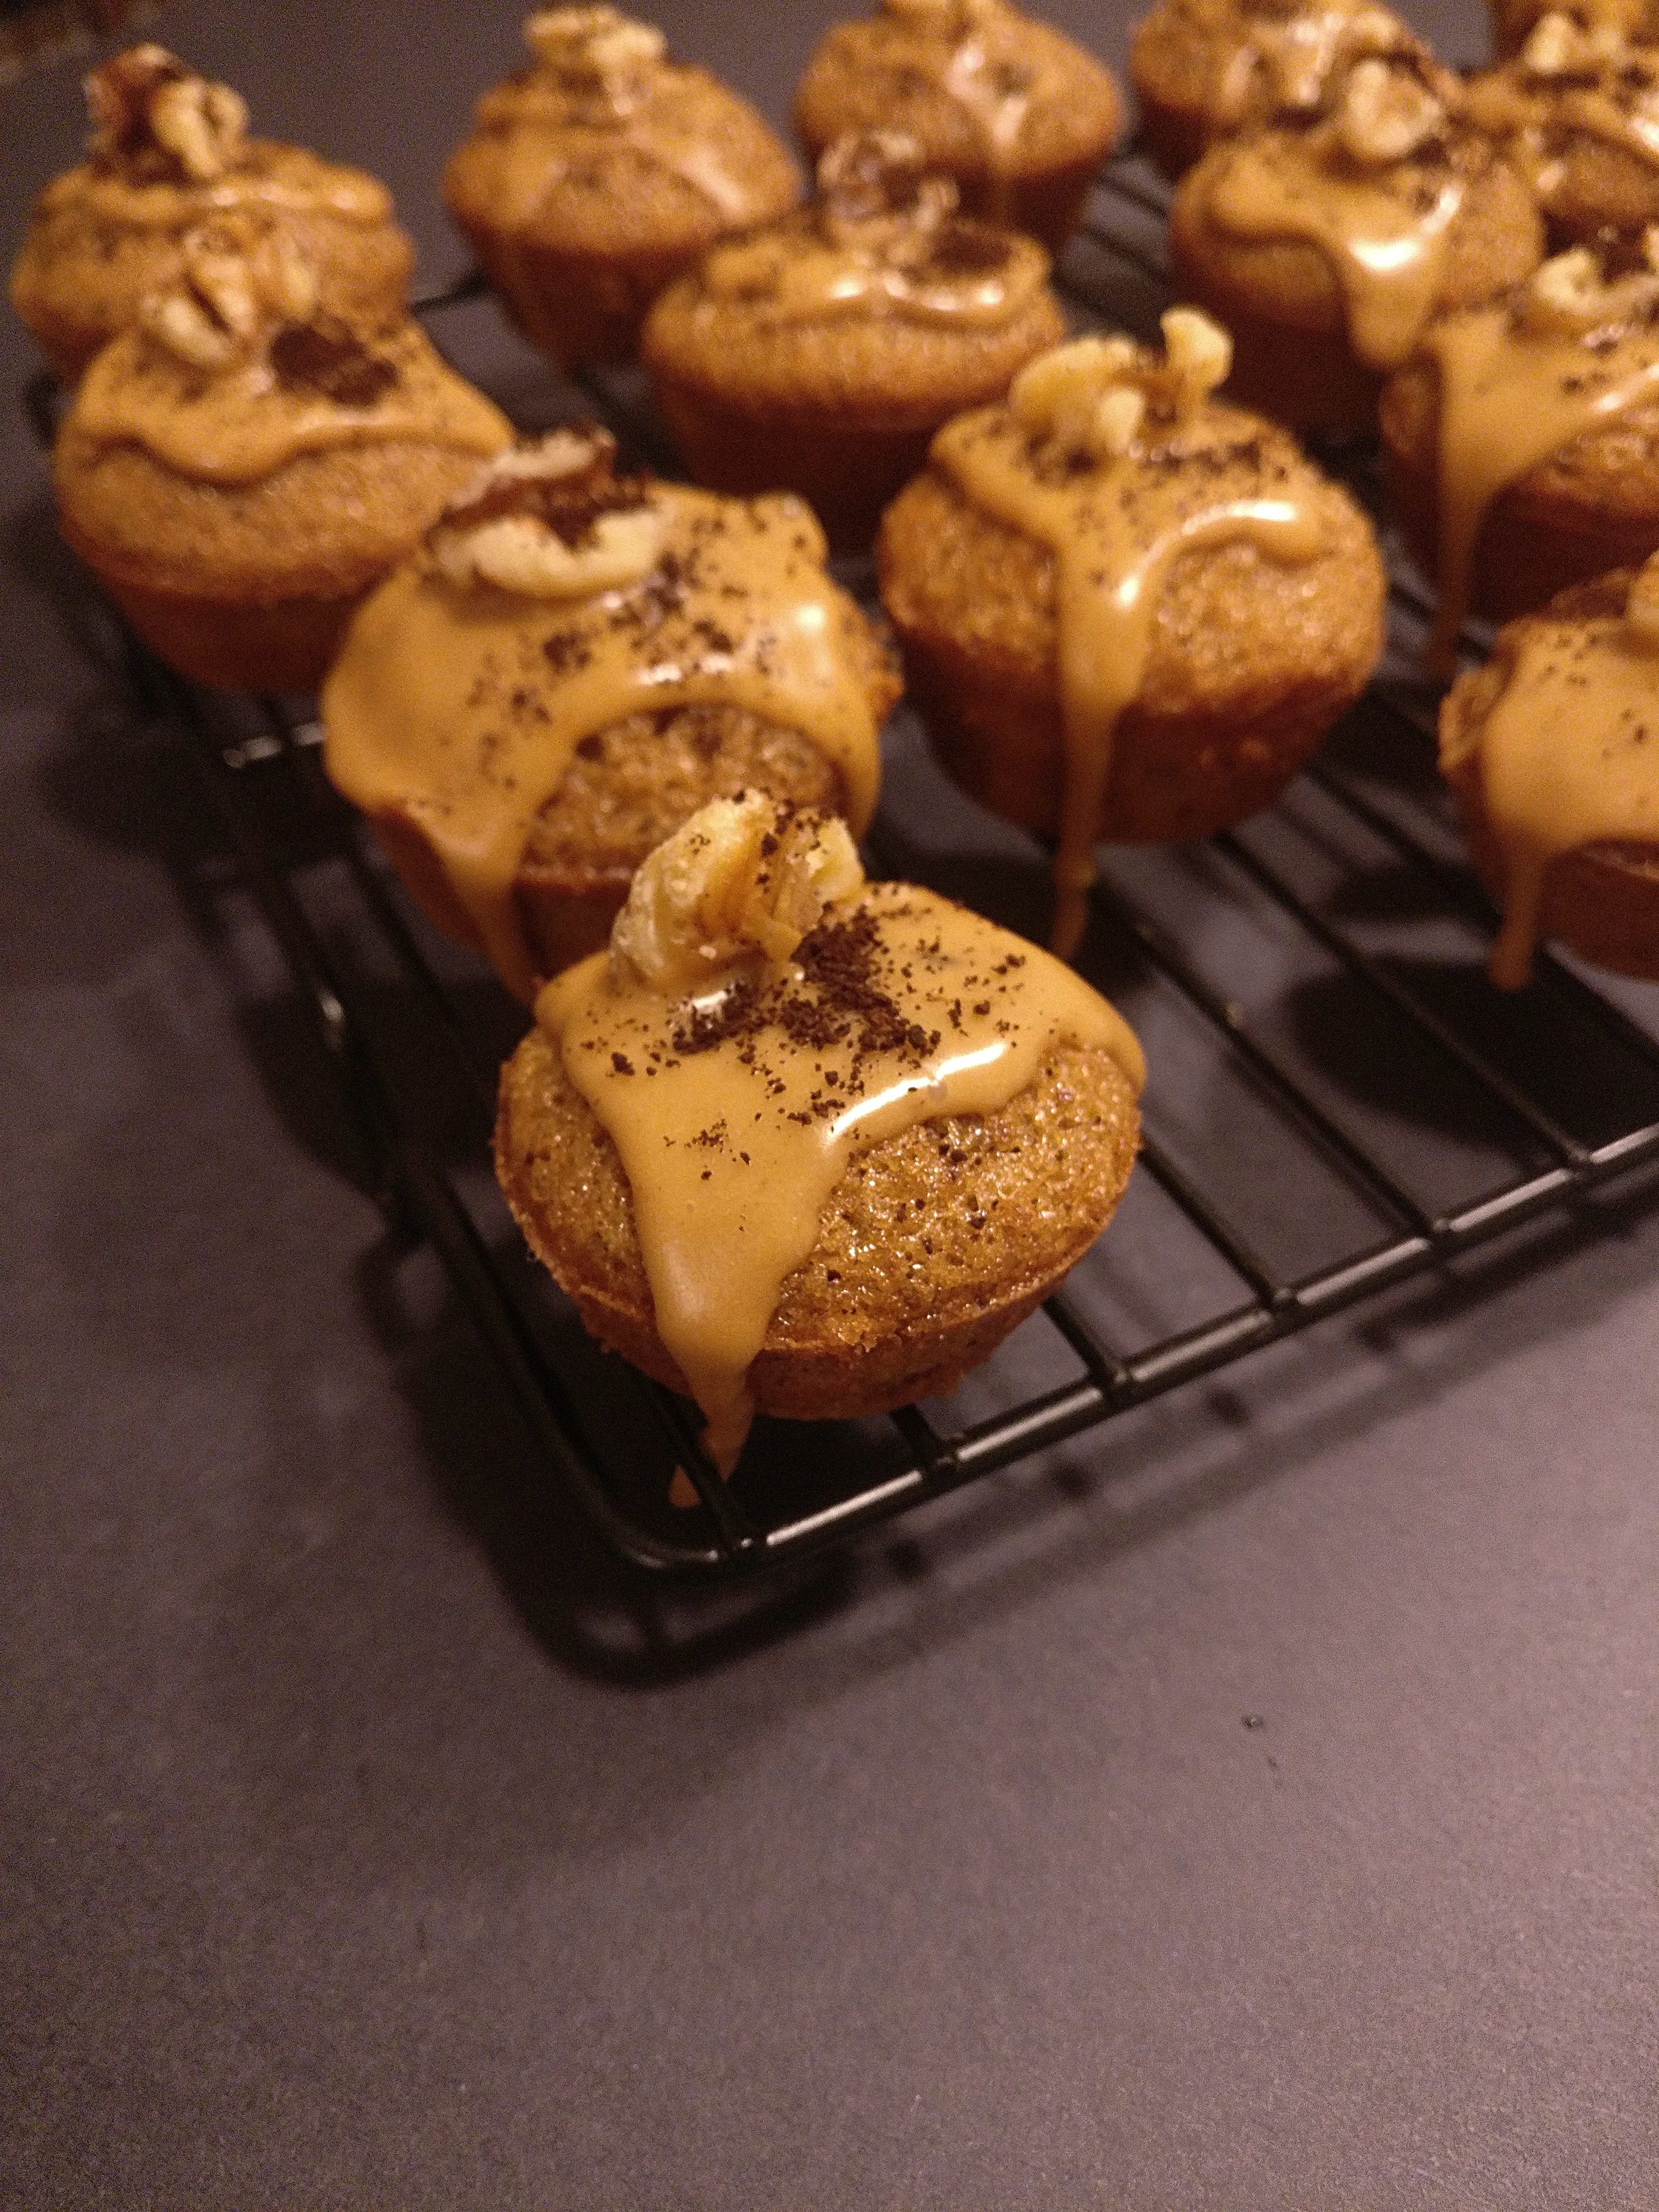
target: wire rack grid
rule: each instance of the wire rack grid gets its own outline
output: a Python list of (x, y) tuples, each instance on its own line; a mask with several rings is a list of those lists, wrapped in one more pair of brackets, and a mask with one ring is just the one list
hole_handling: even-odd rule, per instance
[[(1268, 815), (1196, 848), (1106, 851), (1081, 964), (1130, 1013), (1149, 1048), (1142, 1164), (1117, 1221), (1065, 1286), (951, 1401), (834, 1426), (763, 1422), (730, 1485), (702, 1460), (692, 1409), (589, 1344), (566, 1303), (525, 1252), (487, 1170), (496, 1068), (523, 1018), (477, 964), (431, 933), (320, 769), (317, 726), (304, 702), (233, 699), (188, 687), (128, 640), (136, 696), (178, 732), (204, 781), (231, 854), (285, 954), (295, 991), (336, 1073), (369, 1186), (402, 1232), (430, 1242), (515, 1392), (551, 1476), (572, 1486), (616, 1549), (641, 1567), (737, 1577), (777, 1567), (1124, 1413), (1659, 1158), (1659, 1052), (1637, 992), (1589, 981), (1571, 962), (1546, 955), (1528, 992), (1500, 999), (1480, 972), (1493, 916), (1463, 857), (1432, 770), (1433, 699), (1413, 673), (1429, 602), (1395, 548), (1394, 640), (1384, 670), (1320, 758)], [(951, 792), (902, 718), (872, 850), (880, 872), (915, 875), (1040, 936), (1046, 898), (1045, 854)], [(1059, 273), (1077, 320), (1149, 332), (1168, 295), (1162, 251), (1165, 191), (1133, 157), (1113, 164)], [(560, 404), (607, 418), (631, 458), (672, 467), (638, 377), (587, 378)], [(482, 284), (474, 277), (419, 304), (447, 348)], [(1373, 455), (1357, 446), (1322, 456), (1376, 509)], [(36, 429), (49, 442), (54, 402), (44, 382), (29, 394)], [(689, 1474), (700, 1503), (688, 1510), (668, 1502), (673, 1469)], [(843, 578), (872, 600), (867, 562)]]

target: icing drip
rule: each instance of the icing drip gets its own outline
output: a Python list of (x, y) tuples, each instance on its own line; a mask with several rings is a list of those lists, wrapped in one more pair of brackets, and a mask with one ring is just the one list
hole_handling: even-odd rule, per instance
[(1504, 686), (1486, 716), (1443, 714), (1442, 759), (1449, 771), (1476, 763), (1484, 810), (1504, 859), (1504, 921), (1489, 963), (1493, 981), (1504, 988), (1517, 988), (1529, 981), (1548, 865), (1571, 852), (1602, 843), (1638, 843), (1659, 848), (1659, 647), (1650, 590), (1659, 597), (1659, 574), (1650, 565), (1633, 586), (1629, 610), (1589, 620), (1533, 616), (1501, 652), (1508, 661)]
[[(1252, 417), (1214, 406), (1198, 412), (1204, 391), (1224, 377), (1231, 354), (1224, 334), (1190, 311), (1173, 310), (1164, 320), (1173, 357), (1190, 323), (1212, 334), (1223, 348), (1179, 398), (1178, 377), (1123, 341), (1084, 341), (1040, 360), (1016, 382), (1009, 406), (958, 416), (935, 440), (931, 457), (984, 514), (1048, 547), (1057, 562), (1058, 670), (1065, 753), (1061, 819), (1054, 868), (1057, 897), (1052, 945), (1068, 957), (1081, 940), (1116, 726), (1144, 684), (1161, 590), (1175, 562), (1188, 552), (1243, 540), (1270, 561), (1300, 565), (1322, 550), (1324, 531), (1287, 486), (1266, 477), (1250, 457), (1260, 453), (1261, 426)], [(1249, 491), (1218, 492), (1217, 481), (1230, 468), (1259, 479)], [(1092, 420), (1066, 416), (1087, 395), (1095, 402)], [(1055, 395), (1056, 363), (1063, 378), (1083, 391)], [(1065, 370), (1091, 346), (1073, 379)]]
[(902, 133), (866, 133), (839, 140), (821, 157), (819, 197), (810, 208), (760, 232), (711, 250), (701, 270), (702, 288), (713, 297), (741, 300), (759, 321), (776, 325), (884, 315), (922, 324), (997, 329), (1016, 319), (1040, 289), (1049, 270), (1048, 257), (1033, 240), (956, 216), (957, 186), (950, 178), (926, 175), (921, 149)]
[(400, 817), (421, 831), (503, 980), (527, 1000), (536, 982), (514, 898), (514, 883), (535, 817), (556, 792), (579, 743), (635, 715), (699, 703), (729, 704), (806, 735), (840, 773), (848, 817), (860, 834), (874, 810), (880, 761), (870, 703), (841, 641), (845, 606), (824, 571), (823, 537), (804, 503), (785, 495), (741, 502), (684, 486), (623, 483), (610, 497), (553, 510), (544, 527), (578, 558), (562, 568), (548, 546), (540, 589), (527, 569), (538, 518), (509, 495), (493, 514), (487, 494), (460, 534), (473, 549), (475, 574), (456, 568), (453, 523), (436, 526), (429, 555), (397, 570), (362, 607), (322, 695), (329, 775), (369, 815)]
[[(933, 893), (898, 884), (840, 892), (808, 931), (788, 933), (769, 957), (756, 944), (728, 945), (728, 957), (689, 991), (652, 988), (614, 948), (556, 978), (537, 1000), (537, 1019), (560, 1043), (564, 1070), (615, 1143), (628, 1179), (658, 1330), (706, 1418), (705, 1449), (724, 1474), (734, 1467), (754, 1414), (745, 1382), (790, 1274), (811, 1255), (825, 1204), (856, 1154), (928, 1119), (998, 1111), (1030, 1084), (1054, 1048), (1067, 1042), (1104, 1048), (1139, 1089), (1145, 1068), (1133, 1033), (1109, 1005), (1057, 961)], [(714, 834), (740, 841), (739, 882), (787, 863), (771, 804), (750, 799), (702, 810), (654, 859)]]
[(1443, 283), (1448, 234), (1463, 202), (1468, 179), (1462, 168), (1441, 160), (1418, 160), (1368, 169), (1346, 158), (1334, 123), (1303, 133), (1273, 131), (1227, 146), (1210, 156), (1214, 167), (1204, 208), (1205, 219), (1218, 231), (1249, 242), (1295, 240), (1319, 249), (1335, 275), (1343, 300), (1350, 343), (1360, 362), (1381, 371), (1406, 360), (1434, 307)]
[(1582, 435), (1617, 418), (1659, 388), (1659, 332), (1648, 319), (1659, 302), (1659, 278), (1649, 275), (1601, 285), (1590, 255), (1582, 247), (1545, 264), (1519, 301), (1446, 319), (1428, 331), (1422, 346), (1439, 374), (1437, 538), (1439, 604), (1428, 652), (1430, 665), (1444, 674), (1454, 665), (1458, 633), (1468, 611), (1474, 554), (1486, 514), (1498, 495)]

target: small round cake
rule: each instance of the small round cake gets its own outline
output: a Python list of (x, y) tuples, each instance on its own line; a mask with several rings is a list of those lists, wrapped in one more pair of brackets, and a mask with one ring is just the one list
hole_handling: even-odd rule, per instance
[(1048, 26), (1020, 14), (1004, 0), (884, 0), (875, 15), (833, 27), (816, 48), (797, 90), (793, 113), (797, 130), (814, 161), (847, 132), (900, 129), (920, 143), (928, 167), (955, 178), (964, 211), (1028, 232), (1057, 254), (1078, 225), (1089, 186), (1119, 137), (1123, 106), (1115, 82), (1103, 64)]
[(330, 776), (367, 813), (415, 896), (441, 927), (487, 954), (510, 988), (528, 1000), (541, 981), (602, 945), (645, 855), (704, 801), (749, 787), (848, 818), (860, 835), (872, 814), (879, 781), (878, 728), (897, 697), (897, 678), (872, 625), (825, 573), (823, 538), (807, 507), (789, 495), (746, 501), (615, 473), (613, 441), (592, 429), (562, 432), (501, 457), (433, 526), (422, 548), (363, 606), (321, 697)]
[(1426, 332), (1419, 355), (1389, 383), (1380, 413), (1389, 481), (1409, 541), (1439, 586), (1439, 612), (1430, 658), (1449, 673), (1461, 624), (1470, 612), (1502, 620), (1540, 605), (1569, 584), (1643, 561), (1659, 546), (1659, 270), (1653, 265), (1659, 234), (1647, 243), (1573, 249), (1547, 262), (1527, 283), (1496, 305), (1441, 319)]
[(1316, 120), (1328, 105), (1331, 82), (1360, 58), (1425, 51), (1401, 20), (1373, 0), (1160, 0), (1135, 28), (1129, 65), (1140, 109), (1138, 141), (1171, 179), (1178, 179), (1212, 143), (1243, 132)]
[(1553, 937), (1600, 966), (1659, 981), (1659, 562), (1623, 571), (1574, 586), (1500, 630), (1490, 663), (1461, 676), (1442, 704), (1440, 766), (1455, 793), (1476, 865), (1504, 918), (1490, 969), (1499, 987), (1516, 989), (1528, 981), (1537, 940)]
[(1370, 526), (1347, 495), (1320, 476), (1282, 430), (1209, 396), (1228, 371), (1227, 335), (1192, 309), (1165, 314), (1164, 356), (1119, 338), (1084, 338), (1041, 358), (1017, 379), (1007, 404), (958, 418), (935, 439), (928, 467), (887, 510), (878, 545), (882, 595), (904, 650), (908, 688), (943, 764), (969, 793), (1005, 817), (1057, 837), (1055, 949), (1070, 952), (1083, 932), (1096, 841), (1170, 842), (1207, 835), (1267, 805), (1367, 679), (1382, 649), (1385, 579)]
[(956, 1387), (1081, 1259), (1119, 1203), (1134, 1159), (1143, 1061), (1133, 1034), (1107, 1003), (1058, 961), (938, 895), (902, 884), (866, 884), (844, 827), (752, 796), (705, 807), (643, 866), (605, 951), (550, 984), (537, 1001), (537, 1025), (503, 1070), (496, 1139), (497, 1176), (527, 1239), (599, 1340), (701, 1407), (709, 1458), (730, 1474), (757, 1411), (811, 1419), (862, 1417)]
[(1584, 26), (1565, 13), (1540, 16), (1514, 59), (1471, 79), (1467, 88), (1468, 113), (1532, 185), (1556, 246), (1595, 242), (1605, 231), (1634, 233), (1659, 220), (1659, 47), (1632, 45), (1611, 25)]
[(17, 313), (67, 380), (74, 381), (102, 345), (136, 320), (141, 301), (179, 279), (185, 238), (205, 222), (229, 218), (258, 221), (287, 231), (315, 271), (319, 310), (366, 329), (396, 321), (404, 313), (414, 248), (393, 220), (390, 195), (376, 179), (298, 148), (248, 137), (246, 106), (233, 89), (196, 76), (161, 47), (147, 44), (115, 56), (85, 80), (93, 129), (87, 161), (49, 185), (40, 197), (11, 276), (11, 298)]
[(1461, 120), (1462, 90), (1449, 73), (1410, 55), (1362, 59), (1331, 83), (1332, 112), (1309, 129), (1269, 131), (1216, 145), (1181, 181), (1170, 213), (1170, 250), (1180, 289), (1229, 325), (1235, 341), (1234, 396), (1295, 428), (1354, 431), (1371, 427), (1383, 376), (1409, 356), (1434, 313), (1487, 301), (1535, 269), (1545, 250), (1541, 222), (1528, 185), (1486, 139)]
[(645, 326), (642, 349), (663, 412), (694, 479), (732, 493), (792, 489), (811, 501), (836, 547), (867, 544), (884, 504), (923, 463), (931, 436), (953, 413), (1001, 398), (1019, 368), (1066, 335), (1066, 317), (1048, 284), (1048, 256), (1031, 239), (958, 214), (954, 181), (924, 173), (919, 146), (899, 133), (866, 133), (839, 141), (819, 162), (819, 193), (807, 209), (711, 252), (696, 270), (659, 298)]
[(185, 240), (182, 280), (143, 301), (137, 323), (103, 349), (84, 376), (58, 434), (52, 465), (63, 535), (103, 581), (139, 635), (179, 672), (210, 685), (281, 691), (311, 690), (320, 678), (358, 600), (414, 544), (446, 502), (513, 434), (501, 413), (445, 365), (412, 321), (362, 329), (322, 310), (315, 274), (289, 234), (227, 219)]
[(605, 5), (545, 9), (526, 20), (534, 63), (478, 101), (472, 130), (444, 172), (443, 198), (514, 321), (556, 365), (573, 366), (624, 358), (635, 349), (641, 321), (657, 293), (720, 237), (779, 216), (799, 199), (800, 180), (791, 156), (754, 109), (704, 70), (668, 59), (662, 33)]

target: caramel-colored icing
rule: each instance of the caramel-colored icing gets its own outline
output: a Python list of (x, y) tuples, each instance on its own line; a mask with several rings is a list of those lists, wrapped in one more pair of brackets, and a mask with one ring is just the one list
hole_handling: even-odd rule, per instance
[(346, 404), (310, 384), (284, 382), (272, 366), (269, 350), (259, 347), (222, 368), (207, 371), (189, 367), (146, 333), (129, 331), (95, 358), (79, 388), (70, 420), (81, 437), (100, 446), (136, 445), (183, 476), (221, 485), (261, 482), (301, 455), (346, 447), (405, 439), (488, 458), (512, 441), (512, 428), (497, 408), (447, 366), (416, 325), (408, 323), (374, 339), (371, 355), (397, 372), (384, 391), (366, 405)]
[(1607, 343), (1607, 332), (1591, 332), (1592, 344), (1578, 335), (1533, 331), (1502, 306), (1450, 317), (1430, 329), (1422, 346), (1439, 373), (1437, 528), (1438, 609), (1429, 650), (1430, 665), (1445, 673), (1454, 663), (1458, 634), (1468, 612), (1474, 550), (1484, 517), (1499, 493), (1582, 435), (1621, 415), (1659, 387), (1659, 333), (1650, 328), (1626, 331)]
[(1273, 562), (1297, 565), (1311, 560), (1324, 546), (1323, 526), (1298, 501), (1292, 488), (1269, 482), (1230, 494), (1218, 488), (1218, 478), (1239, 448), (1260, 439), (1261, 425), (1234, 410), (1212, 406), (1199, 421), (1172, 430), (1161, 455), (1141, 453), (1077, 468), (1062, 458), (1042, 459), (1008, 411), (994, 408), (956, 418), (935, 439), (931, 456), (981, 512), (1049, 549), (1057, 564), (1058, 671), (1066, 759), (1060, 832), (1054, 865), (1057, 903), (1052, 944), (1064, 956), (1074, 951), (1087, 922), (1087, 892), (1096, 876), (1093, 852), (1110, 775), (1114, 736), (1121, 716), (1139, 695), (1149, 658), (1160, 592), (1174, 563), (1185, 554), (1231, 541), (1245, 540)]
[(307, 149), (272, 142), (252, 141), (226, 173), (208, 182), (134, 181), (112, 165), (86, 162), (47, 185), (38, 204), (39, 217), (76, 216), (115, 228), (185, 231), (220, 214), (244, 210), (283, 215), (321, 213), (367, 228), (387, 222), (393, 212), (391, 195), (376, 179), (355, 169), (325, 161)]
[(729, 155), (723, 134), (711, 127), (707, 106), (690, 74), (669, 65), (653, 70), (633, 96), (613, 100), (570, 92), (555, 76), (532, 71), (485, 94), (477, 105), (477, 128), (495, 140), (497, 161), (491, 177), (496, 222), (507, 233), (528, 228), (568, 178), (609, 166), (623, 150), (678, 177), (708, 203), (724, 227), (754, 218), (753, 187)]
[(1139, 1091), (1145, 1066), (1133, 1033), (1109, 1005), (1058, 961), (935, 893), (902, 884), (878, 884), (824, 917), (830, 927), (855, 910), (875, 917), (883, 956), (878, 978), (912, 1036), (892, 1048), (860, 1054), (848, 1043), (799, 1042), (775, 1024), (699, 1051), (684, 1049), (694, 1008), (714, 1020), (735, 976), (717, 977), (693, 1000), (672, 1000), (615, 978), (608, 955), (598, 955), (550, 983), (537, 1000), (537, 1019), (560, 1043), (565, 1071), (616, 1145), (628, 1181), (658, 1329), (708, 1420), (704, 1448), (724, 1473), (734, 1466), (754, 1414), (745, 1382), (789, 1276), (812, 1252), (823, 1207), (855, 1155), (925, 1120), (998, 1111), (1028, 1085), (1054, 1048), (1068, 1042), (1106, 1050)]
[(1221, 233), (1247, 241), (1296, 240), (1316, 248), (1332, 269), (1342, 295), (1350, 344), (1360, 362), (1380, 372), (1399, 365), (1410, 355), (1442, 289), (1448, 235), (1464, 199), (1467, 179), (1455, 167), (1412, 164), (1369, 170), (1344, 159), (1328, 125), (1306, 133), (1269, 131), (1228, 146), (1211, 157), (1214, 165), (1202, 212), (1209, 224)]
[(891, 224), (869, 226), (870, 237), (833, 241), (809, 218), (794, 220), (711, 251), (701, 271), (704, 290), (715, 298), (739, 298), (760, 322), (781, 326), (835, 319), (888, 318), (925, 325), (996, 329), (1015, 321), (1038, 293), (1049, 270), (1049, 258), (1035, 241), (1014, 232), (994, 234), (960, 222), (946, 226), (945, 246), (955, 234), (995, 239), (1005, 254), (991, 265), (955, 267), (945, 256), (930, 256), (927, 241)]
[(361, 609), (321, 697), (329, 774), (337, 787), (369, 815), (400, 817), (422, 832), (503, 980), (527, 1000), (537, 981), (514, 899), (514, 883), (536, 816), (559, 788), (578, 743), (635, 715), (699, 703), (728, 704), (807, 736), (840, 773), (848, 820), (860, 835), (872, 815), (879, 781), (878, 738), (867, 695), (842, 644), (843, 604), (823, 569), (823, 539), (808, 508), (786, 495), (739, 502), (686, 487), (660, 484), (652, 493), (669, 518), (665, 554), (639, 584), (581, 600), (550, 602), (487, 587), (458, 587), (419, 560), (398, 569)]
[(1452, 772), (1477, 760), (1484, 811), (1504, 860), (1504, 922), (1489, 962), (1493, 980), (1504, 988), (1518, 988), (1530, 978), (1547, 868), (1553, 860), (1585, 847), (1607, 842), (1659, 845), (1659, 654), (1617, 614), (1591, 621), (1552, 618), (1547, 614), (1530, 618), (1515, 647), (1506, 684), (1487, 715), (1448, 723), (1443, 764)]

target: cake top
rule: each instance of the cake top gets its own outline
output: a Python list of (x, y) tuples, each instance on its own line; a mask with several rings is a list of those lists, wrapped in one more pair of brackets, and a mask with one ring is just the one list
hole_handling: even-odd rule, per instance
[(135, 327), (110, 343), (88, 368), (69, 419), (79, 438), (102, 445), (137, 444), (180, 476), (228, 484), (256, 483), (300, 455), (348, 444), (409, 437), (481, 456), (499, 450), (509, 434), (500, 411), (445, 365), (412, 321), (368, 330), (319, 310), (317, 271), (307, 253), (282, 222), (248, 210), (228, 210), (185, 235), (178, 278), (142, 299)]
[(956, 180), (929, 169), (923, 148), (911, 135), (893, 130), (848, 131), (826, 149), (817, 164), (817, 191), (808, 206), (768, 228), (712, 249), (701, 269), (701, 286), (708, 295), (739, 304), (759, 322), (787, 323), (887, 315), (921, 323), (994, 326), (1012, 321), (1028, 306), (1048, 275), (1048, 256), (1035, 241), (1016, 232), (959, 214)]
[(634, 20), (609, 5), (562, 7), (539, 10), (525, 20), (525, 37), (535, 58), (535, 76), (559, 89), (574, 110), (586, 112), (594, 118), (623, 119), (647, 98), (666, 58), (666, 40), (659, 29)]

